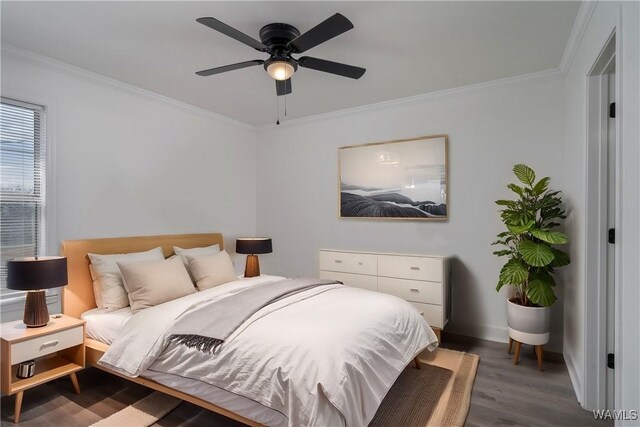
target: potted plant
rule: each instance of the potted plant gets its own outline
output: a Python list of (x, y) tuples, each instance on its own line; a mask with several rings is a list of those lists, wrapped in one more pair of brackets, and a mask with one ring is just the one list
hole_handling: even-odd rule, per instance
[(568, 236), (554, 229), (561, 225), (560, 221), (566, 218), (559, 191), (549, 190), (550, 177), (545, 177), (536, 182), (535, 172), (529, 167), (523, 164), (516, 164), (512, 170), (522, 185), (512, 184), (506, 186), (517, 195), (516, 200), (497, 200), (496, 204), (501, 206), (500, 216), (506, 228), (492, 244), (504, 247), (493, 253), (499, 257), (507, 257), (507, 261), (500, 271), (498, 283), (496, 288), (497, 292), (505, 285), (511, 285), (515, 290), (514, 296), (508, 299), (507, 308), (509, 337), (519, 343), (541, 346), (549, 341), (550, 307), (556, 300), (554, 274), (557, 268), (570, 264), (569, 255), (554, 246), (568, 243)]

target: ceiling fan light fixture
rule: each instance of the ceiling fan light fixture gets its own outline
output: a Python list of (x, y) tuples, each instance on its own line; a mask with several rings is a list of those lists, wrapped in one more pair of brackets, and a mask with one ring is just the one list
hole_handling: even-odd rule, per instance
[(269, 62), (265, 68), (267, 72), (272, 78), (276, 80), (283, 81), (289, 79), (295, 72), (297, 67), (293, 65), (296, 64), (286, 60), (277, 60), (275, 61)]

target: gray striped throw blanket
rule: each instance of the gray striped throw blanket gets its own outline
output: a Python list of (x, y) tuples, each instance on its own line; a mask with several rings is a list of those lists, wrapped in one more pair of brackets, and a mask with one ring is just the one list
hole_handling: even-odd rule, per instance
[(229, 336), (257, 311), (281, 299), (312, 288), (334, 284), (341, 282), (316, 279), (302, 278), (298, 279), (289, 279), (248, 288), (225, 298), (205, 303), (196, 309), (188, 312), (178, 319), (171, 330), (169, 340), (205, 352), (214, 353), (225, 341)]

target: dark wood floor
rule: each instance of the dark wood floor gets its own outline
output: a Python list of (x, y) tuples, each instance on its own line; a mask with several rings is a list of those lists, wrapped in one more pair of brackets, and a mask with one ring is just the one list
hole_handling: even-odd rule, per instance
[[(520, 365), (514, 367), (511, 356), (506, 353), (506, 344), (448, 336), (444, 336), (444, 347), (479, 354), (481, 359), (473, 391), (470, 411), (467, 421), (467, 427), (486, 426), (594, 426), (607, 427), (612, 426), (613, 422), (595, 421), (591, 413), (583, 410), (577, 402), (564, 363), (558, 360), (546, 360), (543, 372), (538, 371), (533, 351), (528, 347), (523, 347)], [(63, 378), (25, 392), (20, 426), (47, 427), (64, 427), (87, 426), (108, 416), (139, 400), (150, 393), (149, 389), (92, 368), (80, 372), (78, 376), (82, 390), (82, 395), (74, 395), (69, 378)], [(234, 425), (226, 419), (187, 403), (183, 403), (157, 423), (157, 427), (177, 427), (226, 426)], [(14, 396), (1, 398), (1, 427), (12, 427)]]

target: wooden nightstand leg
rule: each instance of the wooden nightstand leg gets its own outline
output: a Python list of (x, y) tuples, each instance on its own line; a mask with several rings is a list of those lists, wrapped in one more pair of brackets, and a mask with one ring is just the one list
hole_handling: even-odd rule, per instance
[(22, 403), (23, 399), (23, 391), (21, 391), (16, 393), (15, 401), (14, 416), (14, 423), (18, 423), (19, 421), (21, 410)]
[(441, 331), (440, 329), (432, 328), (432, 329), (436, 336), (439, 342), (441, 342)]
[(76, 374), (75, 372), (74, 372), (70, 374), (70, 377), (74, 390), (76, 394), (80, 394), (80, 389)]
[(510, 337), (509, 339), (509, 343), (508, 354), (511, 354), (512, 350), (512, 348), (514, 340)]

